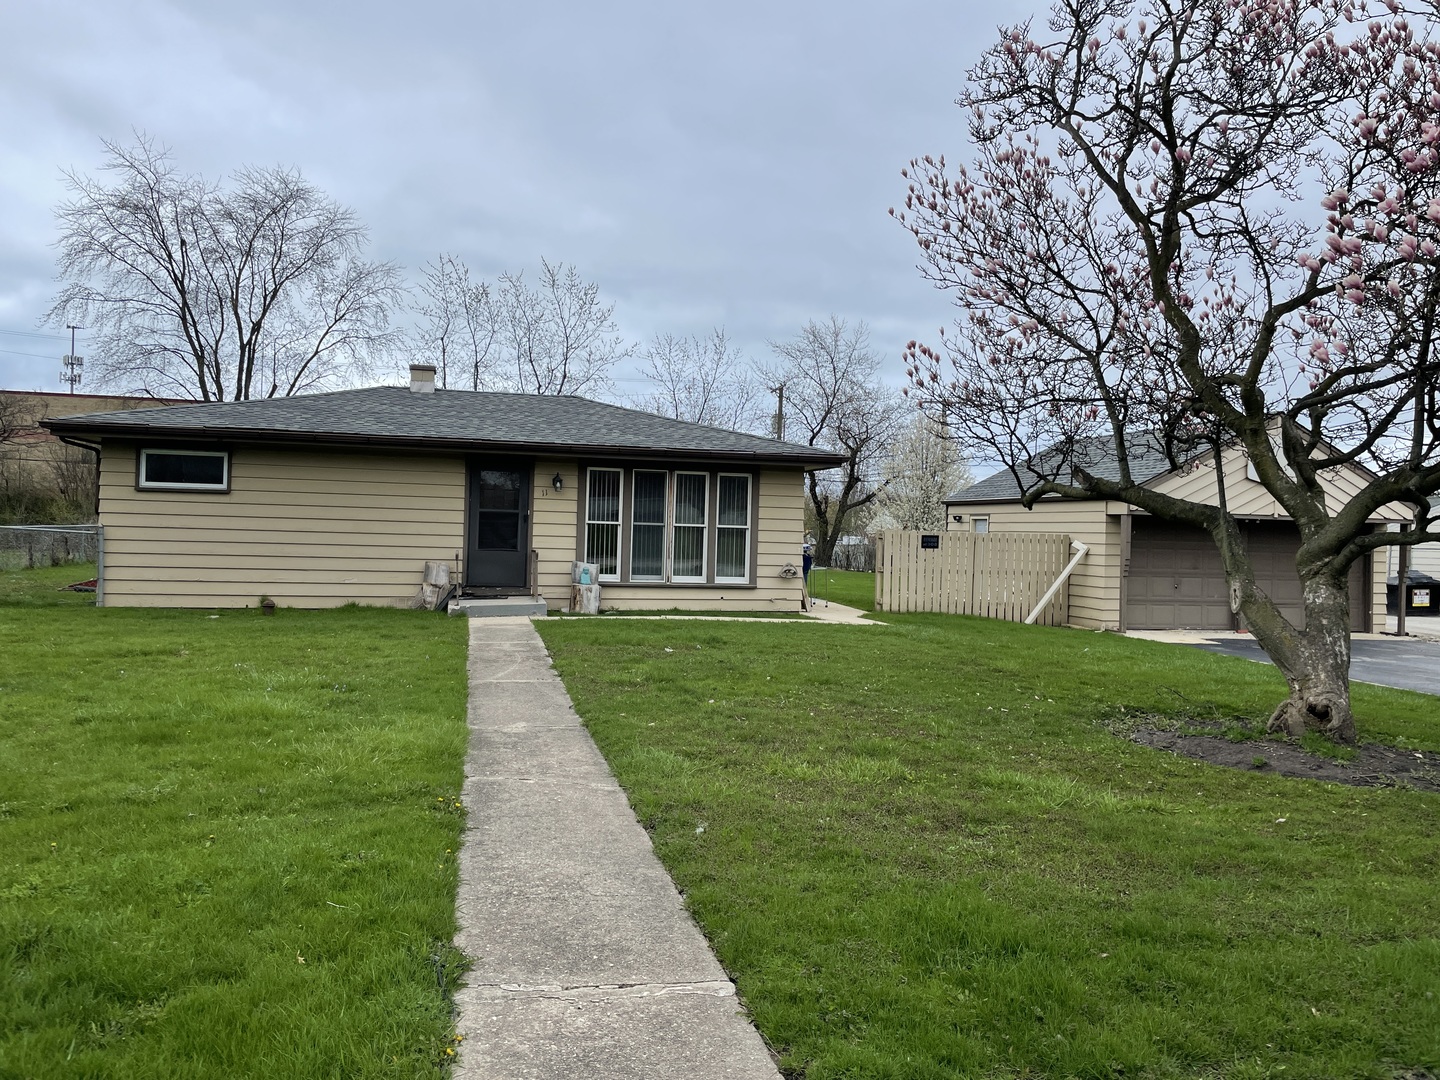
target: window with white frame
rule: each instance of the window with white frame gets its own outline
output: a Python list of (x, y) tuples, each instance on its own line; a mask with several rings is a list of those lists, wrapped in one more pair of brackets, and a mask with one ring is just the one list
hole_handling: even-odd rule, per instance
[(677, 472), (675, 476), (674, 507), (672, 533), (672, 567), (671, 580), (677, 582), (704, 582), (706, 578), (706, 564), (709, 473)]
[(741, 583), (749, 580), (750, 524), (750, 497), (751, 477), (747, 474), (720, 474), (717, 479), (716, 540), (715, 580), (724, 583)]
[(631, 581), (665, 581), (667, 501), (669, 473), (665, 471), (636, 469), (633, 474), (630, 574)]
[(586, 561), (598, 564), (601, 579), (608, 582), (749, 585), (753, 580), (754, 474), (684, 469), (593, 467), (586, 470), (582, 548)]
[(155, 448), (142, 448), (139, 453), (137, 483), (138, 488), (185, 491), (228, 492), (230, 484), (230, 454), (226, 451), (213, 451)]
[(619, 580), (622, 470), (601, 468), (588, 470), (585, 561), (596, 565), (600, 580)]
[(990, 531), (990, 520), (988, 516), (974, 516), (972, 519), (972, 533), (985, 534)]

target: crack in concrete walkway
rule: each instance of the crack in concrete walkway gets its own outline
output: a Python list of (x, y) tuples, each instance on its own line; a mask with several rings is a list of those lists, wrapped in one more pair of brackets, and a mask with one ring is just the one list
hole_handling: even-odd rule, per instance
[(532, 624), (522, 617), (470, 621), (469, 747), (463, 796), (468, 817), (461, 849), (457, 944), (474, 964), (456, 998), (462, 1043), (454, 1076), (461, 1080), (548, 1080), (552, 1078), (778, 1080), (779, 1074), (762, 1040), (739, 1006), (734, 988), (692, 920), (608, 767), (584, 730)]

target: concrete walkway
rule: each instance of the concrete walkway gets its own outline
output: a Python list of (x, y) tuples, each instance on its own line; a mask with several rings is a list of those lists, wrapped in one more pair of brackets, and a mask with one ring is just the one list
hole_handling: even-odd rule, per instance
[(475, 963), (457, 997), (461, 1045), (455, 1075), (463, 1080), (696, 1078), (700, 1080), (778, 1080), (779, 1075), (757, 1031), (740, 1010), (734, 988), (690, 917), (606, 764), (581, 724), (530, 620), (496, 617), (470, 621), (469, 749), (463, 798), (468, 816), (460, 857), (458, 945)]

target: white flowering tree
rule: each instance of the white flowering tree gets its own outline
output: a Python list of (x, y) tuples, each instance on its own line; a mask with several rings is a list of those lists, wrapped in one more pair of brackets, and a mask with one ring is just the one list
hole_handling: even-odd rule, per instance
[[(1440, 427), (1433, 325), (1440, 286), (1440, 48), (1434, 15), (1337, 0), (1062, 0), (1044, 27), (1011, 28), (973, 70), (958, 103), (967, 111), (972, 152), (962, 167), (929, 156), (910, 163), (905, 207), (891, 210), (920, 243), (924, 275), (954, 292), (963, 312), (953, 333), (908, 348), (910, 394), (948, 421), (974, 455), (1006, 463), (1032, 502), (1043, 496), (1124, 500), (1162, 519), (1206, 529), (1219, 549), (1233, 605), (1288, 680), (1290, 693), (1271, 718), (1271, 730), (1355, 740), (1348, 680), (1350, 637), (1347, 570), (1376, 547), (1440, 539), (1425, 498), (1440, 488)], [(1163, 448), (1174, 465), (1218, 460), (1223, 447), (1243, 448), (1257, 476), (1299, 528), (1305, 625), (1290, 622), (1257, 584), (1222, 483), (1212, 503), (1167, 497), (1137, 484), (1127, 462), (1141, 444)], [(1370, 482), (1345, 502), (1326, 494), (1322, 474), (1348, 465), (1366, 469)], [(1082, 451), (1098, 435), (1113, 440), (1121, 466), (1119, 480), (1096, 476)], [(1415, 506), (1416, 524), (1400, 533), (1374, 533), (1368, 521), (1392, 501)]]

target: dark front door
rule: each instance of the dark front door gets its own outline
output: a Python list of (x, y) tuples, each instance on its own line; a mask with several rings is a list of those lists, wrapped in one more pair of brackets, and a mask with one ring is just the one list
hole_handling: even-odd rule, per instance
[(529, 464), (505, 459), (475, 459), (470, 462), (468, 481), (468, 535), (464, 585), (471, 588), (523, 591), (528, 587), (528, 547), (531, 471)]

